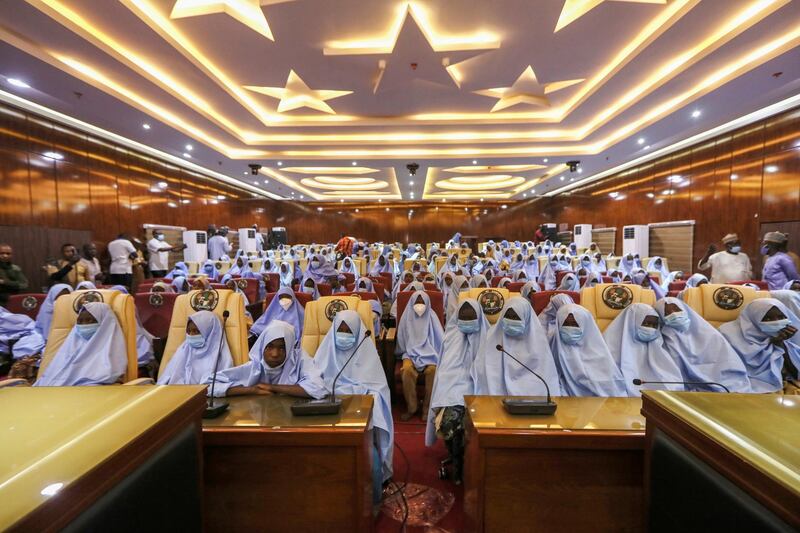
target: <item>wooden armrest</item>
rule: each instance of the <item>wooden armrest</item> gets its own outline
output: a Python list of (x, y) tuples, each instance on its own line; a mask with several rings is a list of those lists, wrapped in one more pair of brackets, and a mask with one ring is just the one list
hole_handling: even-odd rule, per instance
[(151, 378), (139, 378), (132, 380), (125, 383), (122, 385), (129, 386), (155, 385), (155, 381)]
[(20, 378), (11, 378), (13, 379), (8, 379), (0, 381), (0, 388), (12, 387), (17, 386), (30, 386), (27, 380)]
[(394, 341), (396, 337), (396, 328), (388, 328), (384, 337), (385, 340), (390, 341)]

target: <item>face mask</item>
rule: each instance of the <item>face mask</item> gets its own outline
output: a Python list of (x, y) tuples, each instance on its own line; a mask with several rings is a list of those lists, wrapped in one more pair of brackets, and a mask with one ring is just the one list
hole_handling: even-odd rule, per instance
[(559, 330), (559, 335), (562, 341), (567, 344), (577, 344), (583, 337), (583, 332), (580, 327), (572, 326), (562, 326)]
[(769, 335), (773, 335), (779, 332), (787, 326), (791, 324), (791, 321), (787, 318), (773, 321), (763, 322), (759, 322), (759, 329), (764, 333)]
[(353, 347), (356, 343), (356, 339), (354, 334), (349, 332), (335, 332), (335, 345), (337, 349), (342, 350), (347, 350)]
[(741, 246), (737, 245), (733, 246), (731, 246), (729, 251), (734, 254), (738, 254), (741, 250)]
[(203, 336), (199, 334), (195, 335), (190, 335), (186, 334), (186, 341), (191, 347), (195, 348), (199, 348), (203, 346), (205, 342), (205, 340)]
[(413, 304), (413, 309), (417, 316), (422, 316), (426, 309), (426, 305), (423, 303)]
[(279, 304), (284, 310), (288, 310), (291, 306), (292, 304), (292, 300), (288, 298), (281, 298), (283, 299), (279, 299)]
[(766, 245), (765, 245), (761, 247), (760, 250), (761, 255), (768, 255), (769, 249), (770, 248)]
[(165, 237), (163, 234), (158, 234), (156, 238), (160, 241), (164, 241)]
[(640, 326), (636, 328), (636, 336), (638, 340), (648, 343), (654, 340), (658, 337), (658, 330), (654, 328), (645, 326)]
[(459, 289), (459, 293), (463, 293), (468, 291), (469, 289), (469, 287), (462, 287), (460, 288)]
[(307, 294), (313, 294), (314, 290), (314, 288), (312, 287), (303, 286), (302, 291), (303, 292)]
[(470, 334), (478, 332), (480, 328), (479, 322), (477, 319), (469, 320), (464, 320), (458, 319), (457, 322), (458, 329), (463, 333)]
[(83, 339), (87, 340), (91, 338), (99, 328), (100, 324), (98, 323), (91, 324), (76, 324), (76, 328), (78, 333)]
[(320, 261), (314, 260), (311, 261), (311, 265), (314, 269), (315, 268), (319, 267), (320, 263), (318, 262)]
[(522, 336), (525, 332), (525, 327), (524, 323), (520, 320), (505, 318), (505, 317), (501, 319), (501, 326), (505, 334), (511, 337), (517, 337)]
[(588, 259), (584, 259), (583, 261), (582, 259), (582, 264), (586, 266), (590, 265), (591, 261)]
[(683, 311), (675, 312), (669, 315), (664, 318), (664, 322), (666, 326), (671, 327), (680, 331), (684, 331), (687, 330), (690, 324), (690, 320), (688, 314)]

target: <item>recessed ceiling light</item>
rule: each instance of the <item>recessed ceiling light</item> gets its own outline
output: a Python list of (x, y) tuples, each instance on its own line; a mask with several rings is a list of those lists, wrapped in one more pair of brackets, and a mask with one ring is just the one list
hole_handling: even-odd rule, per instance
[(527, 193), (523, 193), (523, 197), (527, 197)]
[(645, 138), (641, 137), (637, 140), (637, 142), (639, 145), (643, 145), (645, 142)]
[(535, 194), (536, 190), (535, 192), (535, 189), (533, 189), (529, 192), (531, 192), (531, 194)]
[(249, 175), (250, 173), (246, 171), (242, 173), (244, 174), (242, 175)]
[(386, 211), (388, 212), (390, 210), (389, 207), (386, 207), (385, 210)]
[(644, 148), (644, 150), (649, 150), (651, 146), (650, 145), (646, 145)]
[(379, 198), (378, 201), (380, 203), (382, 203), (382, 198)]
[(143, 123), (145, 124), (142, 124), (143, 129), (148, 130), (152, 129), (151, 128), (151, 126), (147, 123)]
[(265, 179), (263, 182), (265, 185), (269, 183), (269, 180)]
[(546, 163), (550, 160), (548, 158), (544, 158), (543, 161), (545, 163)]
[(355, 161), (354, 160), (351, 164), (353, 165), (351, 166), (357, 166), (357, 162)]
[(649, 198), (653, 198), (656, 196), (651, 192), (649, 193), (648, 193), (645, 195)]
[(564, 177), (563, 175), (559, 177), (560, 181), (564, 181), (565, 179), (565, 175)]
[(159, 182), (157, 183), (159, 184), (157, 184), (159, 188), (164, 189), (168, 187), (168, 183), (163, 181)]
[(472, 163), (474, 165), (476, 165), (478, 163), (477, 160), (473, 160)]
[(217, 198), (219, 200), (225, 200), (226, 197), (223, 195), (218, 195)]
[(583, 170), (582, 168), (578, 168), (577, 172), (580, 174), (584, 171)]
[(259, 185), (259, 181), (254, 181), (253, 184), (255, 185)]
[(699, 110), (695, 110), (691, 113), (691, 117), (693, 118), (697, 118), (701, 116), (701, 111)]
[(680, 182), (682, 181), (682, 177), (679, 175), (672, 175), (667, 178), (667, 181), (675, 183)]
[(188, 153), (183, 153), (183, 157), (186, 158), (191, 158), (191, 155)]
[(193, 145), (189, 144), (188, 143), (185, 147), (186, 150), (188, 151), (192, 151), (193, 149)]
[(159, 188), (154, 186), (149, 188), (149, 191), (154, 193), (158, 193), (162, 192), (162, 189)]
[(25, 82), (22, 80), (15, 78), (7, 78), (7, 82), (11, 85), (20, 88), (30, 88), (30, 85)]
[(324, 209), (321, 207), (317, 207), (317, 211), (320, 212)]
[(183, 199), (182, 198), (181, 203), (185, 204), (189, 204), (190, 202), (190, 200), (188, 199)]
[(738, 179), (738, 175), (736, 174), (731, 174), (730, 177), (730, 179), (735, 181), (736, 180)]
[(769, 173), (773, 173), (778, 172), (779, 168), (778, 166), (774, 165), (769, 165), (765, 167), (765, 171)]
[(343, 197), (341, 200), (340, 198), (340, 203), (343, 203), (344, 201)]
[(304, 195), (301, 194), (300, 197), (300, 199), (304, 199)]
[(412, 186), (414, 185), (414, 181), (409, 181), (409, 185)]
[(501, 207), (501, 209), (507, 209), (508, 206), (506, 204), (502, 204)]
[(441, 199), (442, 203), (445, 203), (446, 199), (444, 198)]
[(574, 182), (574, 178), (570, 178), (569, 182), (570, 180), (570, 182)]
[(48, 151), (50, 152), (45, 152), (43, 155), (48, 158), (58, 160), (63, 160), (64, 158), (65, 157), (61, 154), (56, 152)]
[(615, 192), (617, 191), (609, 193), (609, 197), (613, 198), (617, 198), (619, 196), (619, 192)]
[(359, 211), (358, 207), (357, 209), (356, 207), (355, 212), (358, 213)]
[(174, 202), (169, 201), (167, 205), (172, 208), (176, 208), (177, 206), (178, 205)]
[(484, 200), (484, 198), (480, 198), (480, 201), (483, 202)]

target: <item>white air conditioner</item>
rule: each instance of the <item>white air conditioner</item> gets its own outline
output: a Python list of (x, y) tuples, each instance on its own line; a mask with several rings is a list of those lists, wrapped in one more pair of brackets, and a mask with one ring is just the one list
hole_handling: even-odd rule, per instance
[(257, 251), (256, 236), (256, 231), (252, 228), (238, 228), (239, 242), (239, 249), (247, 253), (254, 253)]
[(573, 239), (577, 249), (582, 252), (583, 250), (588, 249), (592, 241), (592, 224), (578, 224), (574, 226)]
[(208, 259), (207, 240), (207, 235), (206, 231), (198, 230), (183, 231), (183, 241), (187, 246), (184, 250), (184, 261), (203, 263)]
[(646, 225), (623, 226), (623, 237), (622, 241), (623, 255), (632, 254), (639, 254), (641, 259), (649, 256), (649, 227)]

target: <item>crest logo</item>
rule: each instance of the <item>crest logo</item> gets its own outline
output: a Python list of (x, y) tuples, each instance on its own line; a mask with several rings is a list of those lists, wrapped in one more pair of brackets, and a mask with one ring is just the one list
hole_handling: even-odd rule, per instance
[(149, 297), (149, 305), (157, 308), (163, 306), (164, 299), (161, 293), (151, 293)]
[(235, 281), (239, 289), (243, 291), (247, 288), (247, 281), (244, 279), (239, 279)]
[(218, 261), (214, 265), (217, 270), (223, 269), (222, 268), (222, 263)]
[(735, 310), (742, 306), (744, 299), (742, 292), (738, 289), (733, 287), (726, 287), (717, 288), (713, 294), (713, 300), (716, 306), (724, 310)]
[(102, 294), (96, 291), (91, 291), (91, 290), (82, 294), (77, 298), (73, 302), (73, 309), (77, 315), (86, 303), (100, 302), (104, 302)]
[(325, 309), (325, 316), (332, 322), (338, 312), (349, 309), (345, 301), (338, 299), (334, 299), (328, 303)]
[(39, 304), (37, 299), (32, 296), (27, 296), (22, 300), (21, 305), (23, 309), (27, 311), (31, 311), (37, 308)]
[(602, 298), (605, 304), (612, 309), (621, 310), (629, 306), (633, 300), (633, 293), (629, 288), (622, 285), (612, 285), (603, 290)]
[(217, 306), (219, 299), (218, 292), (214, 289), (209, 289), (196, 292), (190, 297), (190, 305), (195, 311), (199, 311), (203, 310), (208, 311), (213, 311)]
[(505, 302), (503, 295), (498, 290), (490, 289), (482, 292), (478, 298), (478, 302), (486, 315), (494, 315), (499, 313), (503, 309)]

